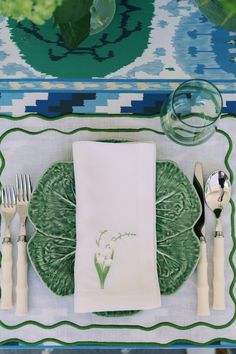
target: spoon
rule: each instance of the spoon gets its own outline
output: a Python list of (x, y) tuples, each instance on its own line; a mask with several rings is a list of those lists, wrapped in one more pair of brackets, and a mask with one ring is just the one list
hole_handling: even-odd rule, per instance
[(205, 199), (208, 206), (213, 212), (216, 218), (216, 229), (214, 241), (213, 262), (214, 273), (213, 278), (213, 309), (220, 310), (225, 310), (225, 291), (224, 268), (224, 236), (222, 231), (221, 216), (223, 210), (226, 206), (230, 200), (231, 194), (231, 184), (229, 179), (227, 175), (224, 171), (218, 170), (210, 175), (206, 183), (205, 188)]

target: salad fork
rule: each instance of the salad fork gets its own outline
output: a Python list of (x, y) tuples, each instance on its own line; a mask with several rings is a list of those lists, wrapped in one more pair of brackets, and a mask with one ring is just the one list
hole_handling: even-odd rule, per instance
[(1, 309), (10, 309), (12, 306), (12, 291), (13, 287), (12, 276), (12, 264), (13, 264), (11, 235), (10, 232), (10, 226), (13, 218), (14, 218), (16, 211), (16, 200), (14, 188), (11, 185), (6, 187), (2, 188), (2, 203), (1, 205), (2, 215), (5, 221), (5, 227), (3, 239), (2, 244), (2, 273), (1, 296)]
[(17, 242), (17, 249), (18, 253), (17, 258), (17, 271), (16, 294), (16, 315), (25, 315), (28, 311), (28, 266), (27, 249), (26, 228), (25, 226), (28, 215), (28, 204), (30, 199), (31, 193), (31, 184), (29, 175), (17, 175), (16, 178), (17, 205), (17, 211), (19, 215), (20, 219), (20, 229), (19, 236)]

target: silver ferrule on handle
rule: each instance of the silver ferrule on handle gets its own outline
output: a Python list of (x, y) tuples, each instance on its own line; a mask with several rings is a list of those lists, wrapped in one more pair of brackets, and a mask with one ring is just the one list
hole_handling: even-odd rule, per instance
[(26, 220), (26, 216), (25, 216), (21, 218), (20, 223), (20, 228), (18, 240), (19, 240), (19, 238), (25, 237), (26, 239), (26, 228), (25, 224)]
[(23, 242), (27, 242), (27, 240), (26, 235), (21, 235), (19, 236), (18, 237), (17, 242), (21, 242), (19, 241)]
[(2, 243), (3, 244), (7, 243), (5, 244), (10, 243), (11, 243), (11, 237), (4, 237)]
[(2, 243), (11, 243), (11, 239), (10, 228), (9, 220), (7, 223), (6, 221), (5, 231), (4, 229), (4, 234), (3, 238)]

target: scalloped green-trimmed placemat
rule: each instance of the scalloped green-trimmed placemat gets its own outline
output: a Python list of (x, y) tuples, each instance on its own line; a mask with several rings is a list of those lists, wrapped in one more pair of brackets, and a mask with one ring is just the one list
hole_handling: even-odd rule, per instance
[[(35, 325), (45, 329), (55, 328), (61, 325), (68, 325), (82, 330), (94, 328), (129, 329), (137, 329), (145, 331), (150, 331), (162, 327), (172, 327), (179, 330), (186, 330), (200, 326), (205, 326), (214, 329), (221, 329), (226, 328), (232, 324), (236, 318), (235, 310), (231, 320), (224, 324), (216, 325), (203, 321), (199, 322), (195, 322), (186, 326), (182, 326), (175, 323), (167, 322), (161, 322), (149, 327), (140, 325), (108, 325), (92, 324), (87, 326), (83, 326), (67, 321), (62, 321), (48, 326), (36, 321), (24, 321), (12, 326), (2, 322), (0, 324), (3, 328), (14, 329), (22, 327), (28, 324)], [(0, 137), (0, 142), (2, 142), (7, 136), (16, 131), (17, 131), (27, 134), (37, 135), (49, 130), (68, 135), (75, 133), (79, 131), (88, 130), (94, 132), (138, 132), (147, 131), (163, 135), (163, 132), (148, 128), (128, 129), (107, 129), (85, 128), (79, 128), (69, 132), (65, 132), (55, 129), (46, 129), (33, 132), (20, 128), (15, 128), (5, 131)], [(37, 345), (45, 342), (50, 341), (64, 345), (84, 345), (88, 344), (101, 345), (124, 345), (124, 343), (105, 342), (80, 342), (68, 343), (57, 339), (49, 338), (34, 342), (23, 341), (16, 338), (9, 338), (9, 340), (2, 341), (1, 344), (11, 341), (18, 341), (24, 344)], [(157, 346), (164, 347), (170, 345), (183, 342), (198, 345), (207, 345), (215, 341), (221, 341), (232, 343), (236, 342), (234, 340), (218, 337), (220, 338), (215, 338), (206, 342), (199, 342), (188, 340), (177, 339), (168, 343), (163, 344), (158, 342), (152, 343), (125, 343), (127, 345), (136, 346), (134, 345)], [(233, 144), (229, 135), (225, 132), (223, 130), (217, 129), (217, 133), (225, 137), (228, 145), (228, 149), (225, 158), (225, 165), (229, 173), (231, 182), (233, 181), (234, 177), (232, 170), (229, 164), (229, 160), (232, 150)], [(229, 263), (234, 274), (236, 274), (233, 258), (236, 247), (235, 239), (233, 237), (233, 247), (229, 257)], [(234, 222), (235, 208), (233, 200), (230, 201), (231, 209), (231, 227), (232, 235), (234, 235), (235, 227)], [(236, 304), (234, 293), (236, 278), (235, 276), (231, 284), (229, 294), (234, 304)], [(0, 153), (1, 164), (0, 173), (4, 170), (5, 162), (4, 156)], [(38, 118), (46, 120), (48, 119), (41, 116), (37, 116)], [(6, 119), (10, 119), (10, 117), (3, 117)], [(22, 118), (19, 119), (24, 119), (28, 117)], [(61, 117), (56, 118), (60, 119)]]

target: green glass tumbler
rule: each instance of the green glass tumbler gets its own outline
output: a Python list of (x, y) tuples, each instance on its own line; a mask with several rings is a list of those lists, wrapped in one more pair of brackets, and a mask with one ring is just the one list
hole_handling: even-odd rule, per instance
[(115, 14), (116, 8), (116, 0), (93, 0), (93, 3), (90, 10), (91, 14), (90, 27), (90, 35), (93, 35), (99, 33), (105, 29), (111, 22), (112, 21)]
[(184, 82), (172, 93), (163, 105), (161, 109), (161, 119), (162, 129), (168, 137), (177, 143), (189, 146), (201, 144), (209, 139), (215, 133), (221, 114), (222, 106), (223, 104), (222, 97), (218, 89), (211, 83), (205, 80), (197, 79), (192, 79)]

